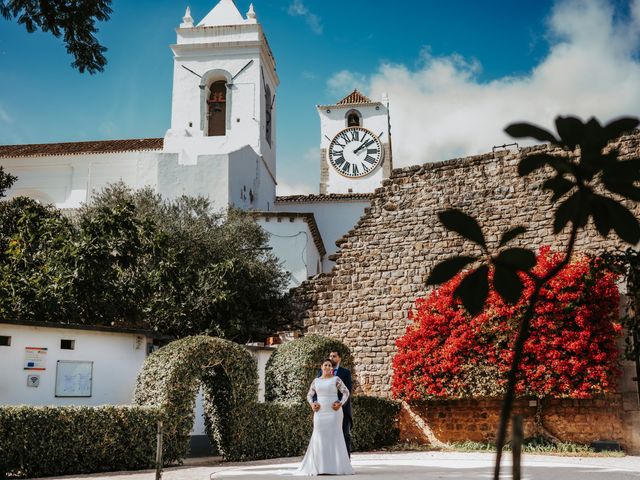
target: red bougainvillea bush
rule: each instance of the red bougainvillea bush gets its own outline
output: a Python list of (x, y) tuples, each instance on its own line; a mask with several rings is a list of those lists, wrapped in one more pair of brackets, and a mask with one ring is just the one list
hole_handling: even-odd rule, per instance
[[(512, 305), (505, 304), (495, 292), (490, 293), (485, 310), (474, 318), (469, 316), (453, 293), (463, 273), (432, 292), (429, 296), (417, 300), (408, 318), (413, 322), (396, 344), (398, 351), (393, 361), (394, 376), (392, 390), (395, 397), (406, 400), (441, 398), (495, 397), (502, 395), (513, 352), (512, 348), (520, 316), (533, 289), (532, 281), (523, 277), (525, 291), (519, 303)], [(621, 331), (618, 316), (619, 293), (616, 284), (616, 275), (604, 269), (598, 259), (582, 257), (567, 265), (542, 291), (531, 326), (531, 334), (525, 346), (516, 393), (522, 395), (585, 398), (612, 390), (619, 374), (617, 341)], [(540, 250), (534, 272), (541, 276), (561, 259), (546, 246)]]

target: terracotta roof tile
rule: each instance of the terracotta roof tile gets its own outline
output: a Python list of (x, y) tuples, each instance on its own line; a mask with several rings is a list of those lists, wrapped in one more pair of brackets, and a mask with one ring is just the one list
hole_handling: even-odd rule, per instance
[(317, 194), (301, 195), (279, 196), (276, 197), (276, 203), (305, 203), (326, 202), (344, 200), (369, 200), (373, 198), (374, 194), (372, 193), (353, 193), (339, 194), (333, 193), (331, 194)]
[(148, 151), (161, 150), (163, 147), (163, 138), (146, 138), (142, 139), (109, 140), (101, 141), (71, 142), (60, 143), (38, 144), (8, 145), (0, 145), (0, 158), (7, 158), (41, 156), (49, 156), (110, 153), (137, 151)]
[(341, 105), (362, 104), (369, 104), (378, 103), (373, 101), (364, 95), (355, 88), (352, 92), (336, 103), (336, 105)]

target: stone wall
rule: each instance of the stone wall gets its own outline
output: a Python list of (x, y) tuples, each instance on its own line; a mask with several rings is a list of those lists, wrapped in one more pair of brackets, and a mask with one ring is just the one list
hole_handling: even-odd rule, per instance
[[(582, 400), (562, 399), (544, 399), (540, 414), (541, 422), (546, 432), (566, 442), (588, 444), (595, 439), (605, 439), (619, 442), (624, 448), (628, 447), (627, 436), (623, 426), (622, 399), (620, 395), (611, 395), (603, 398)], [(471, 441), (486, 443), (495, 442), (496, 426), (499, 422), (501, 401), (497, 399), (484, 399), (482, 400), (468, 400), (417, 402), (411, 406), (412, 411), (424, 420), (437, 440), (444, 443)], [(535, 420), (537, 408), (537, 400), (517, 399), (514, 405), (514, 414), (522, 414), (525, 439), (536, 435)], [(400, 420), (402, 441), (421, 443), (431, 443), (424, 433), (417, 427), (404, 409)]]
[[(560, 249), (567, 240), (567, 235), (554, 236), (552, 230), (553, 210), (549, 203), (550, 194), (542, 190), (543, 172), (523, 178), (517, 176), (516, 169), (520, 156), (548, 148), (540, 146), (515, 151), (506, 151), (393, 170), (392, 176), (376, 191), (370, 207), (354, 228), (335, 244), (340, 247), (333, 270), (304, 283), (294, 294), (296, 320), (309, 333), (316, 333), (340, 339), (351, 348), (355, 363), (355, 378), (359, 392), (372, 395), (389, 396), (392, 372), (391, 365), (396, 339), (403, 334), (407, 326), (407, 315), (415, 299), (426, 294), (425, 281), (432, 267), (438, 262), (452, 255), (473, 250), (473, 245), (445, 229), (437, 219), (437, 212), (447, 208), (458, 208), (479, 219), (490, 244), (496, 245), (502, 232), (517, 225), (524, 225), (529, 229), (514, 245), (533, 247), (547, 245)], [(605, 241), (590, 227), (579, 236), (576, 246), (578, 251), (593, 252), (624, 246), (613, 233)], [(616, 144), (624, 158), (640, 157), (640, 131), (620, 138)]]

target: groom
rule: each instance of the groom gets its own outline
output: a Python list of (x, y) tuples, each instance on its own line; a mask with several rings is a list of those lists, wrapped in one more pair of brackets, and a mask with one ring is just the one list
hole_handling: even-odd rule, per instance
[[(348, 453), (350, 458), (351, 449), (350, 432), (352, 424), (351, 394), (352, 392), (352, 380), (350, 370), (340, 366), (341, 358), (340, 353), (336, 351), (331, 351), (329, 357), (333, 366), (333, 375), (339, 377), (343, 382), (349, 391), (350, 395), (343, 407), (340, 402), (335, 402), (333, 406), (334, 410), (336, 410), (342, 406), (343, 412), (343, 422), (342, 426), (343, 434)], [(342, 399), (342, 394), (338, 391), (338, 399)], [(319, 372), (318, 377), (323, 373)]]

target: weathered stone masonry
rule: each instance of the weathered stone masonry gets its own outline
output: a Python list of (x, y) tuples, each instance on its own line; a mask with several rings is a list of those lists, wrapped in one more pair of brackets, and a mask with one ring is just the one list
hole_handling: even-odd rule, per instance
[[(435, 263), (452, 255), (473, 249), (473, 245), (445, 229), (437, 219), (437, 212), (447, 208), (457, 207), (479, 219), (490, 244), (496, 245), (501, 234), (510, 227), (522, 224), (529, 229), (514, 245), (537, 247), (545, 244), (560, 249), (567, 239), (566, 235), (554, 236), (552, 230), (553, 210), (549, 203), (549, 193), (542, 190), (543, 172), (523, 178), (517, 176), (516, 167), (521, 156), (548, 148), (540, 146), (513, 152), (500, 152), (393, 170), (392, 176), (375, 193), (371, 206), (353, 229), (337, 242), (339, 248), (334, 269), (303, 284), (294, 294), (298, 321), (307, 331), (341, 339), (351, 348), (355, 362), (355, 376), (361, 393), (384, 396), (390, 395), (391, 361), (395, 351), (395, 341), (406, 330), (408, 313), (415, 299), (426, 294), (425, 281)], [(576, 251), (591, 252), (624, 246), (613, 233), (605, 241), (591, 227), (578, 238)], [(640, 157), (640, 131), (619, 139), (616, 144), (623, 158)]]

